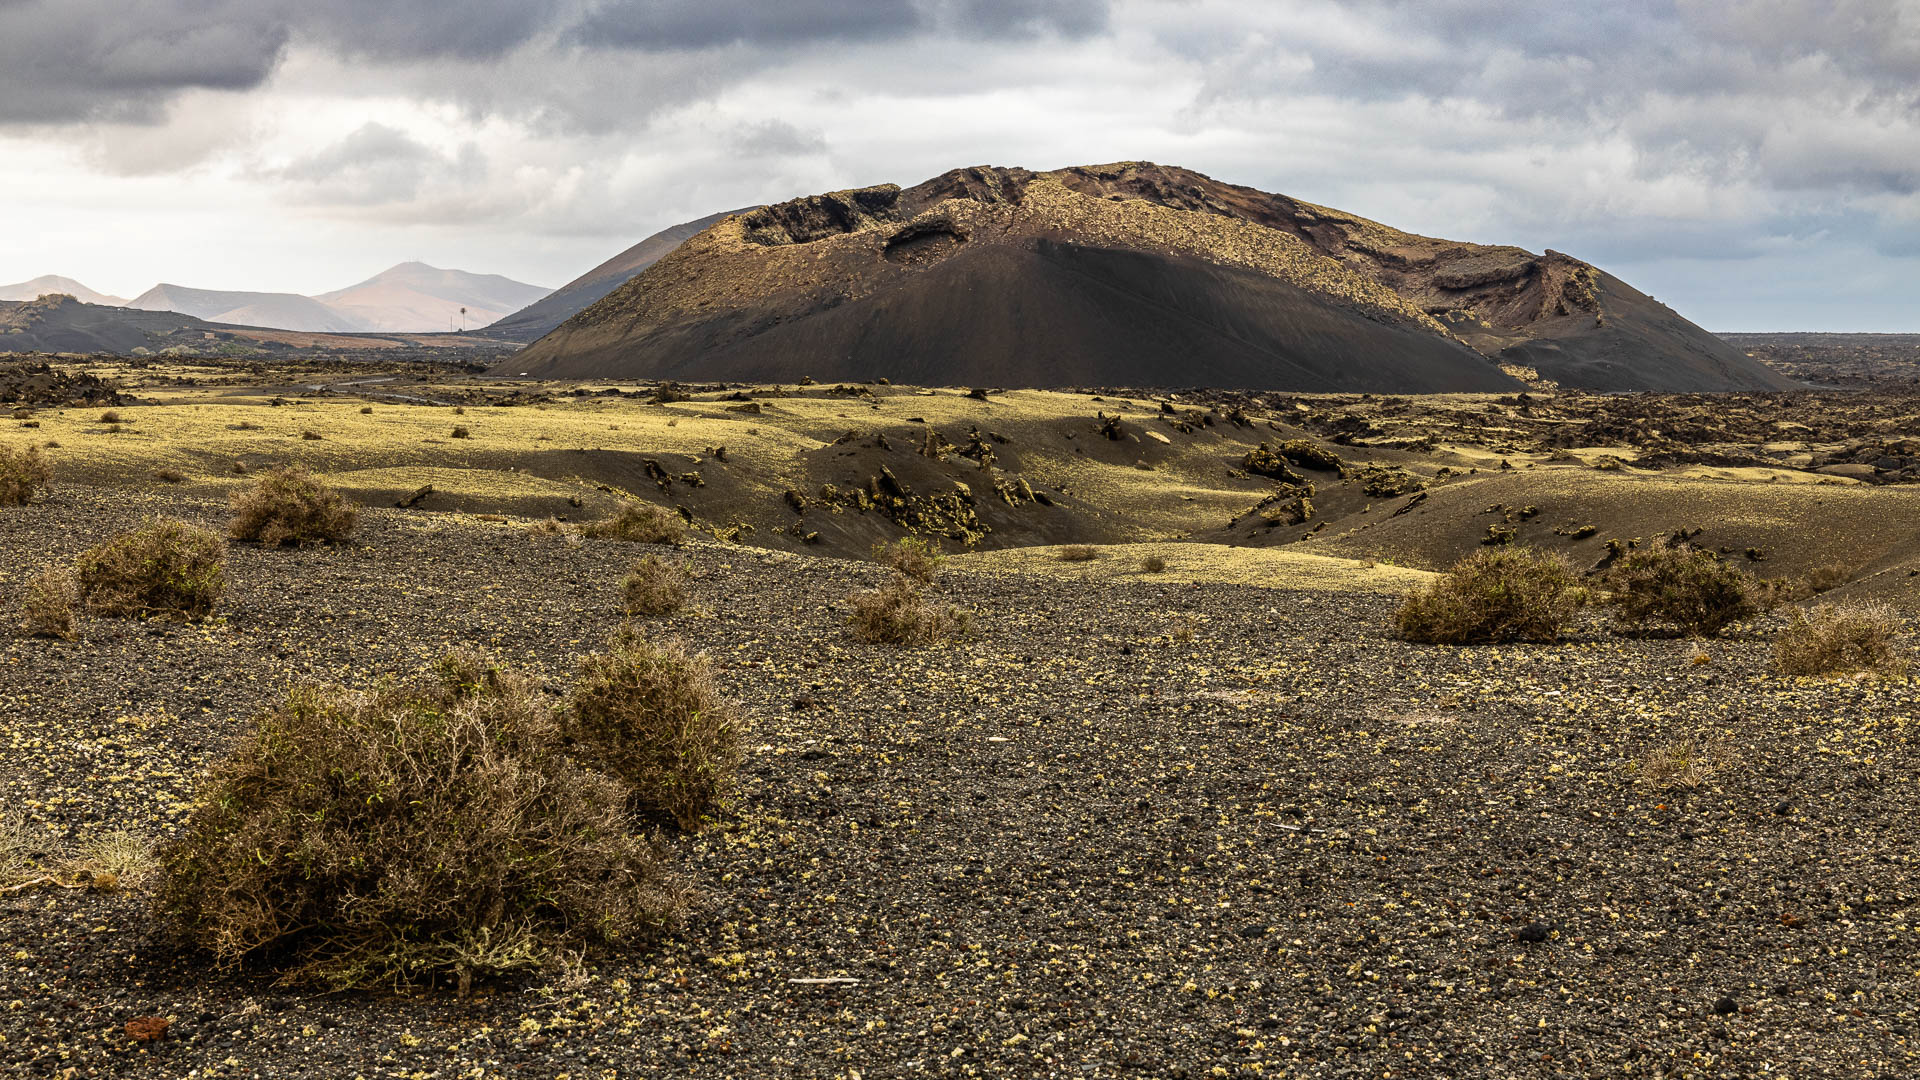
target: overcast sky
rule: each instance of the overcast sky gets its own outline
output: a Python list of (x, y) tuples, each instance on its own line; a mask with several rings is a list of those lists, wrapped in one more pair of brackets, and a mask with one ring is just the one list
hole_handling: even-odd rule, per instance
[(1535, 0), (859, 0), (0, 0), (0, 284), (55, 272), (128, 297), (161, 280), (202, 287), (315, 293), (345, 286), (406, 258), (556, 286), (656, 229), (721, 209), (855, 185), (914, 182), (962, 164), (1058, 166), (1145, 158), (1330, 205), (1428, 235), (1564, 250), (1611, 270), (1710, 328), (1920, 331), (1920, 0)]

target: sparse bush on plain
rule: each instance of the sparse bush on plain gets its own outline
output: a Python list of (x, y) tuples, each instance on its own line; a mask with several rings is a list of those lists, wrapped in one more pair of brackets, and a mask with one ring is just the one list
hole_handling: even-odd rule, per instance
[(1807, 675), (1866, 672), (1896, 676), (1905, 674), (1908, 666), (1897, 649), (1901, 620), (1890, 607), (1882, 603), (1851, 601), (1836, 605), (1822, 604), (1810, 611), (1796, 609), (1791, 613), (1788, 626), (1775, 637), (1773, 651), (1774, 666), (1783, 675)]
[(587, 524), (583, 534), (590, 538), (678, 546), (686, 541), (685, 523), (676, 515), (651, 503), (628, 501), (614, 516)]
[(1605, 580), (1616, 620), (1623, 627), (1637, 631), (1657, 629), (1690, 635), (1715, 636), (1732, 624), (1760, 612), (1759, 594), (1749, 574), (1705, 549), (1665, 540), (1652, 546), (1629, 550), (1610, 567)]
[(1167, 568), (1166, 560), (1158, 555), (1149, 555), (1142, 559), (1140, 568), (1143, 573), (1152, 574), (1158, 574), (1164, 572)]
[(900, 574), (923, 584), (931, 583), (945, 561), (944, 557), (932, 542), (920, 537), (903, 537), (891, 544), (877, 542), (871, 551), (876, 561)]
[(176, 469), (163, 467), (155, 470), (153, 474), (155, 479), (163, 483), (176, 484), (184, 482), (186, 478), (184, 474)]
[(742, 724), (733, 706), (718, 693), (709, 661), (675, 643), (652, 643), (629, 630), (616, 634), (606, 651), (586, 657), (565, 711), (566, 732), (586, 759), (629, 785), (634, 806), (650, 816), (669, 818), (683, 830), (697, 831), (728, 792), (741, 759)]
[(1802, 578), (1809, 592), (1816, 594), (1826, 592), (1845, 584), (1852, 578), (1852, 570), (1842, 563), (1825, 563), (1810, 568)]
[(1454, 565), (1448, 572), (1408, 598), (1394, 616), (1400, 637), (1420, 643), (1459, 645), (1523, 641), (1554, 642), (1586, 599), (1575, 570), (1563, 557), (1522, 546), (1503, 546), (1479, 550)]
[(628, 616), (657, 617), (679, 610), (685, 602), (687, 574), (683, 566), (668, 562), (655, 555), (647, 555), (638, 561), (624, 578), (622, 585), (624, 611)]
[(26, 506), (51, 484), (52, 468), (40, 447), (28, 446), (17, 451), (0, 445), (0, 506)]
[(855, 640), (870, 644), (924, 645), (965, 634), (970, 621), (967, 613), (926, 598), (917, 584), (910, 579), (896, 575), (890, 582), (878, 589), (854, 593), (849, 599), (853, 611), (848, 623)]
[(110, 617), (162, 617), (196, 621), (210, 615), (225, 589), (221, 539), (209, 531), (173, 518), (150, 518), (137, 528), (118, 535), (80, 555), (74, 570), (80, 598), (86, 610)]
[(1096, 547), (1089, 545), (1064, 545), (1056, 550), (1056, 556), (1058, 560), (1068, 562), (1083, 562), (1092, 561), (1100, 557), (1100, 552)]
[(470, 439), (471, 435), (470, 430), (464, 426), (455, 426), (450, 433), (450, 438), (455, 439)]
[(27, 636), (73, 640), (77, 635), (76, 609), (79, 601), (78, 587), (72, 572), (65, 567), (52, 567), (29, 580), (24, 596), (22, 630)]
[(98, 422), (103, 424), (112, 425), (120, 424), (124, 421), (121, 416), (117, 411), (111, 410), (107, 410), (100, 415)]
[(256, 961), (274, 967), (287, 982), (341, 988), (453, 978), (464, 992), (473, 977), (544, 966), (581, 947), (629, 940), (672, 920), (685, 904), (684, 890), (627, 822), (626, 786), (569, 759), (561, 744), (555, 710), (535, 684), (469, 654), (454, 654), (441, 662), (437, 677), (410, 686), (388, 683), (367, 692), (305, 684), (265, 716), (204, 784), (182, 836), (164, 851), (156, 907), (187, 942), (209, 951), (222, 969)]
[(264, 471), (254, 483), (231, 494), (230, 504), (233, 515), (227, 530), (234, 540), (257, 541), (267, 547), (343, 541), (351, 536), (358, 524), (358, 510), (342, 496), (302, 469), (290, 467)]
[(1654, 748), (1638, 762), (1639, 779), (1650, 788), (1665, 791), (1694, 789), (1731, 763), (1732, 749), (1726, 741), (1717, 737), (1676, 739)]

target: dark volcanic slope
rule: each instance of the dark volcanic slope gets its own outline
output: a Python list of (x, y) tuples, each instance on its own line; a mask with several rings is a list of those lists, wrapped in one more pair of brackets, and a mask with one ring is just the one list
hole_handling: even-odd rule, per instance
[(539, 300), (492, 324), (485, 329), (486, 336), (516, 341), (532, 341), (551, 331), (569, 318), (601, 299), (692, 237), (737, 211), (726, 211), (670, 227), (650, 236)]
[(124, 354), (153, 343), (152, 335), (168, 335), (183, 330), (211, 329), (213, 324), (171, 311), (148, 311), (83, 303), (69, 296), (56, 294), (21, 303), (0, 302), (0, 352), (91, 352)]
[(1216, 181), (1184, 169), (1125, 163), (1044, 173), (984, 168), (958, 170), (905, 190), (890, 185), (805, 198), (725, 218), (566, 323), (508, 366), (543, 376), (741, 379), (898, 377), (940, 383), (1209, 385), (1299, 390), (1470, 391), (1511, 388), (1494, 360), (1524, 362), (1564, 384), (1610, 389), (1777, 389), (1789, 382), (1578, 259), (1415, 236), (1331, 209)]

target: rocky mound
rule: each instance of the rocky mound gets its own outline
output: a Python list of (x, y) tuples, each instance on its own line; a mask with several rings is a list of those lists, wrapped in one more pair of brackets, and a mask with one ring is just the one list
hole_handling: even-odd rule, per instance
[(1725, 390), (1783, 388), (1789, 382), (1596, 268), (1567, 256), (1425, 238), (1312, 204), (1215, 181), (1194, 172), (1141, 162), (1043, 172), (994, 168), (958, 169), (907, 190), (888, 185), (809, 197), (726, 217), (561, 326), (502, 369), (548, 376), (737, 379), (897, 379), (933, 383), (1203, 385), (1320, 391), (1435, 392), (1511, 389), (1515, 381), (1499, 364), (1532, 367), (1542, 379), (1601, 389)]

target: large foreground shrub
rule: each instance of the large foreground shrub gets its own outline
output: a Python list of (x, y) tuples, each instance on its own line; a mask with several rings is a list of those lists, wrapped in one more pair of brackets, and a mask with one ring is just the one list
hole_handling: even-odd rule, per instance
[(355, 531), (358, 519), (357, 509), (345, 498), (303, 470), (289, 467), (264, 472), (254, 483), (230, 495), (232, 514), (228, 532), (233, 539), (273, 546), (345, 541)]
[(412, 687), (389, 684), (368, 692), (310, 685), (295, 689), (212, 774), (180, 839), (166, 851), (158, 906), (187, 940), (208, 950), (225, 968), (256, 961), (275, 967), (285, 981), (343, 987), (451, 976), (464, 988), (473, 976), (544, 965), (562, 949), (629, 939), (675, 916), (684, 898), (648, 843), (630, 832), (623, 784), (573, 762), (563, 752), (553, 708), (531, 683), (460, 653), (443, 660), (437, 678)]
[(193, 621), (209, 616), (225, 589), (225, 579), (220, 560), (222, 541), (209, 531), (172, 518), (152, 518), (135, 529), (116, 536), (82, 554), (74, 567), (79, 596), (86, 608), (98, 614), (116, 617), (167, 617)]
[(1735, 622), (1758, 613), (1760, 607), (1752, 577), (1709, 551), (1689, 545), (1664, 541), (1651, 547), (1627, 551), (1607, 572), (1606, 583), (1617, 622), (1634, 631), (1661, 630), (1690, 635), (1713, 636)]
[(655, 644), (627, 631), (615, 637), (607, 651), (587, 657), (566, 709), (566, 729), (582, 755), (629, 785), (634, 804), (646, 814), (669, 817), (683, 829), (697, 830), (727, 791), (740, 760), (741, 723), (730, 704), (716, 691), (709, 662), (674, 643)]
[(926, 598), (913, 580), (897, 575), (880, 589), (854, 593), (848, 598), (853, 611), (849, 618), (850, 631), (856, 640), (869, 644), (924, 645), (965, 633), (969, 623), (967, 613)]
[(1395, 615), (1396, 629), (1406, 640), (1435, 644), (1497, 643), (1518, 640), (1552, 642), (1586, 599), (1571, 565), (1559, 556), (1522, 547), (1502, 547), (1478, 551), (1462, 560), (1424, 590), (1409, 597)]
[(42, 490), (48, 486), (52, 477), (52, 469), (41, 449), (32, 445), (17, 451), (6, 447), (0, 447), (0, 506), (25, 506)]
[(1810, 613), (1796, 608), (1791, 614), (1789, 624), (1775, 639), (1773, 653), (1776, 669), (1785, 675), (1807, 675), (1870, 671), (1886, 674), (1903, 674), (1907, 666), (1896, 650), (1900, 622), (1893, 610), (1884, 604), (1856, 602), (1833, 605), (1821, 604)]

